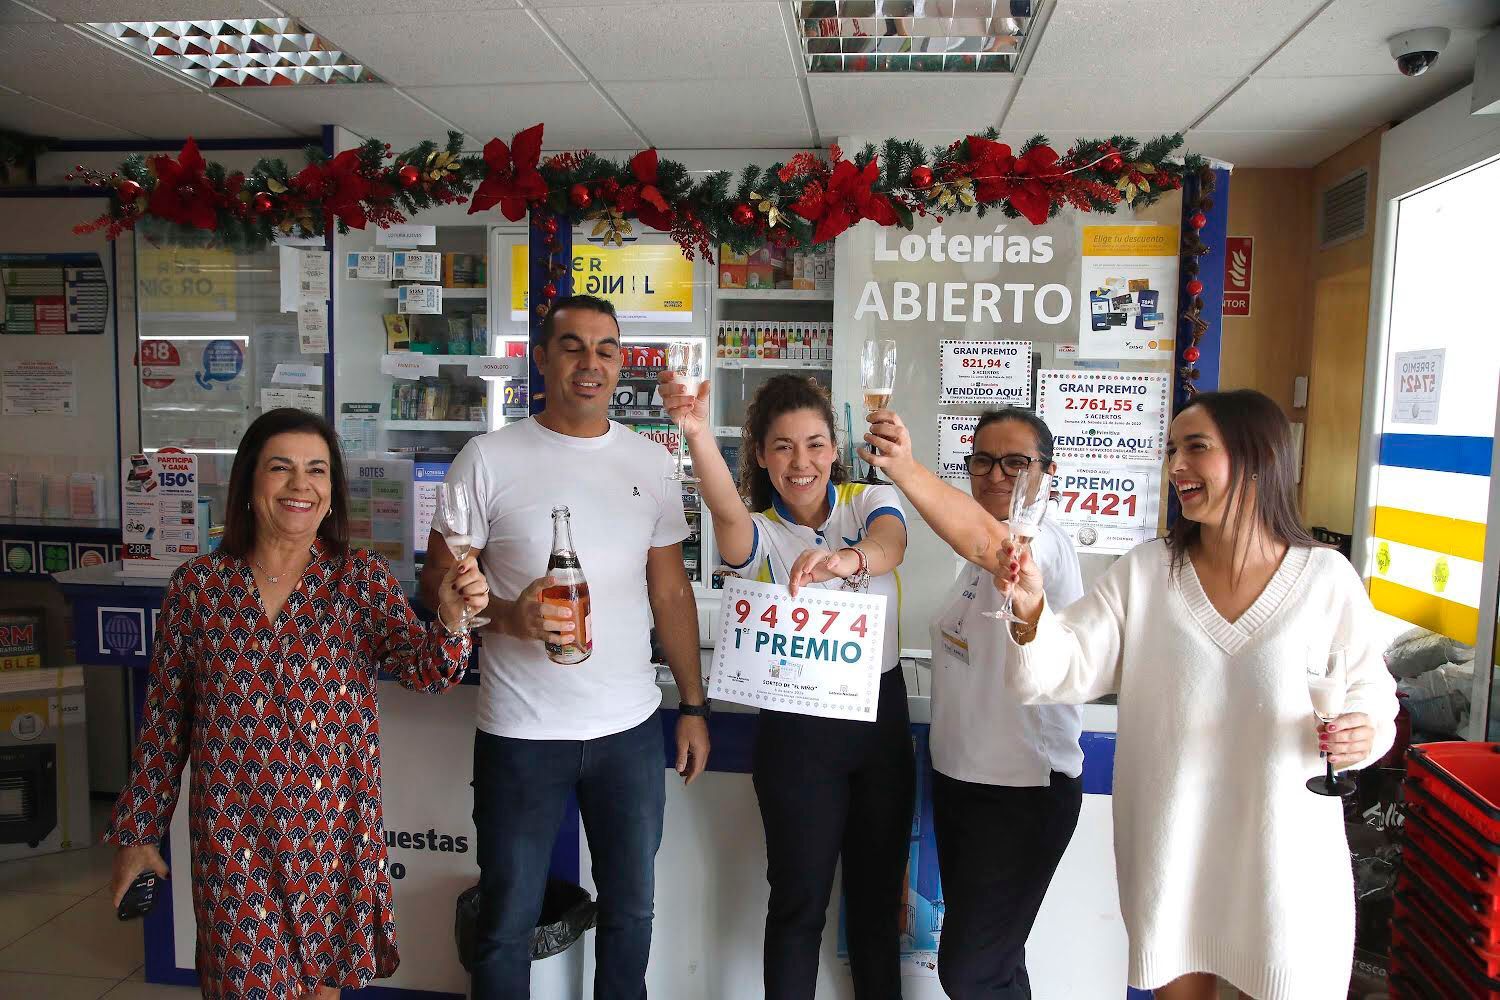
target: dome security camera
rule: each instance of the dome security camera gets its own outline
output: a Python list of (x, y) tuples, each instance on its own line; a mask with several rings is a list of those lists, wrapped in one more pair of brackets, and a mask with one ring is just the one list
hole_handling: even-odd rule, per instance
[(1420, 76), (1437, 61), (1440, 53), (1446, 46), (1450, 38), (1450, 29), (1434, 27), (1415, 29), (1397, 34), (1387, 40), (1391, 55), (1401, 73), (1409, 77)]

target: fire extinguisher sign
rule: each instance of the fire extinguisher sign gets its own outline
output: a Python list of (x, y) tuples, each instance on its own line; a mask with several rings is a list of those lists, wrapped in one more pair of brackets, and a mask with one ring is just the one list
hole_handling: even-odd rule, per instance
[(1223, 316), (1249, 317), (1251, 313), (1252, 263), (1253, 259), (1253, 237), (1227, 237), (1225, 243), (1225, 275), (1223, 305)]

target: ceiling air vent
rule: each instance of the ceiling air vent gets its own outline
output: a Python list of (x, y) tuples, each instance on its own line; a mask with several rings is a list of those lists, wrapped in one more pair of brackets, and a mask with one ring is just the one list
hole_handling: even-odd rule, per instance
[(1369, 172), (1361, 169), (1322, 191), (1320, 206), (1320, 248), (1324, 249), (1364, 235), (1367, 230)]

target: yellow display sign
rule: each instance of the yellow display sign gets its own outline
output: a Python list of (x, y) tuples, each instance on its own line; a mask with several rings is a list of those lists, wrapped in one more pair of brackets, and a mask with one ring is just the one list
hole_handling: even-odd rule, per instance
[(1135, 257), (1175, 257), (1179, 254), (1180, 229), (1174, 226), (1140, 225), (1104, 225), (1083, 227), (1082, 252), (1084, 256)]
[[(573, 293), (599, 296), (613, 304), (620, 322), (688, 323), (693, 319), (693, 266), (675, 245), (636, 245), (617, 248), (583, 245), (573, 247), (572, 274)], [(511, 274), (511, 319), (525, 322), (528, 314), (528, 247), (523, 244), (512, 247)]]
[(159, 319), (177, 319), (227, 321), (236, 319), (238, 274), (234, 252), (223, 249), (203, 249), (154, 246), (142, 239), (137, 245), (137, 299), (139, 311)]

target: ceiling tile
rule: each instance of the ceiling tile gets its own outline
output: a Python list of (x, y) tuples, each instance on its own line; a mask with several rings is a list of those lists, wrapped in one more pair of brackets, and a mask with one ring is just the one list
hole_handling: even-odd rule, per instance
[(1422, 27), (1447, 27), (1453, 32), (1449, 44), (1435, 64), (1416, 84), (1438, 77), (1446, 78), (1444, 88), (1451, 89), (1455, 81), (1466, 82), (1473, 71), (1475, 42), (1485, 29), (1500, 22), (1500, 7), (1492, 0), (1425, 0), (1420, 5), (1407, 0), (1337, 0), (1265, 64), (1256, 76), (1398, 75), (1385, 40), (1401, 31)]
[(31, 21), (36, 22), (46, 22), (50, 20), (47, 16), (9, 0), (0, 0), (0, 24)]
[(38, 97), (95, 89), (111, 95), (162, 93), (178, 88), (185, 94), (198, 89), (185, 79), (147, 65), (109, 43), (89, 37), (77, 29), (50, 23), (22, 23), (8, 26), (0, 35), (0, 83)]
[(909, 136), (918, 133), (954, 134), (961, 131), (973, 131), (997, 124), (1015, 79), (1007, 74), (900, 74), (811, 74), (808, 79), (817, 127), (825, 143), (841, 135)]
[(716, 80), (687, 81), (617, 82), (604, 85), (612, 98), (655, 146), (682, 148), (738, 147), (753, 148), (778, 148), (808, 146), (813, 142), (800, 87), (795, 78), (746, 81)]
[(1246, 131), (1224, 132), (1195, 130), (1187, 134), (1186, 151), (1219, 158), (1240, 167), (1312, 167), (1367, 134), (1367, 129), (1339, 129), (1320, 131)]
[(421, 13), (437, 13), (461, 11), (483, 11), (522, 6), (518, 0), (277, 0), (277, 6), (296, 17), (339, 15)]
[(1178, 80), (1246, 75), (1322, 2), (1319, 0), (1072, 0), (1055, 4), (1027, 72), (1028, 77), (1082, 78), (1108, 82), (1136, 67), (1153, 78)]
[(278, 6), (261, 0), (25, 0), (26, 4), (58, 20), (72, 22), (95, 22), (222, 18), (280, 16)]
[(103, 139), (112, 138), (133, 139), (141, 137), (116, 126), (80, 117), (25, 96), (0, 95), (0, 128), (64, 139)]
[(509, 141), (516, 132), (539, 122), (545, 123), (544, 143), (548, 149), (585, 147), (589, 148), (634, 147), (642, 143), (638, 135), (588, 83), (561, 83), (540, 85), (508, 85), (405, 88), (412, 97), (452, 121), (482, 142), (497, 136)]
[(539, 12), (588, 71), (601, 81), (748, 79), (797, 76), (798, 68), (781, 19), (780, 2), (613, 6), (600, 9), (562, 7)]
[(1007, 131), (1013, 127), (1089, 131), (1099, 134), (1148, 131), (1167, 132), (1185, 128), (1238, 82), (1238, 78), (1197, 78), (1174, 81), (1147, 77), (1114, 78), (1109, 80), (1035, 77), (1027, 74), (1004, 122)]
[[(537, 8), (636, 6), (641, 6), (641, 0), (530, 0), (531, 6)], [(656, 6), (669, 7), (677, 7), (695, 4), (701, 5), (702, 0), (657, 0)], [(756, 3), (765, 4), (768, 0), (717, 0), (717, 5), (738, 3), (743, 4)]]
[(1394, 73), (1388, 76), (1356, 76), (1281, 78), (1253, 77), (1201, 123), (1203, 129), (1218, 131), (1335, 129), (1368, 128), (1400, 119), (1432, 102), (1433, 98), (1411, 87), (1413, 81)]
[(355, 55), (384, 81), (400, 86), (459, 85), (494, 83), (523, 83), (580, 80), (579, 75), (525, 10), (493, 10), (482, 12), (455, 12), (348, 17), (338, 16), (308, 16), (305, 23), (335, 45)]
[(378, 85), (308, 85), (310, 86), (247, 88), (227, 91), (220, 96), (298, 132), (316, 134), (324, 124), (340, 125), (363, 136), (403, 133), (441, 135), (447, 128), (441, 120), (394, 88)]
[(207, 93), (166, 93), (131, 96), (123, 100), (107, 93), (90, 92), (56, 96), (48, 100), (76, 113), (115, 124), (132, 132), (152, 138), (174, 139), (189, 136), (201, 139), (280, 137), (302, 134), (315, 136), (317, 131), (290, 128), (264, 121), (229, 102)]

